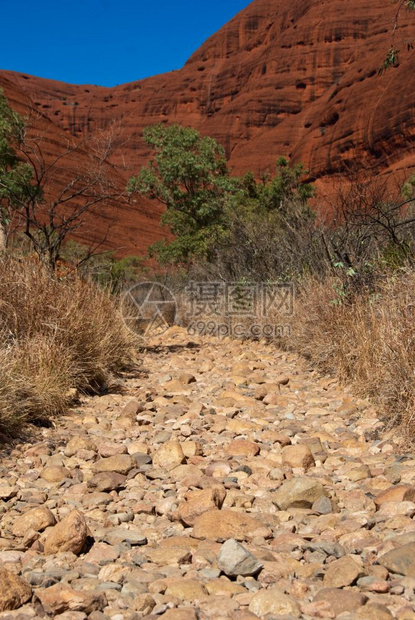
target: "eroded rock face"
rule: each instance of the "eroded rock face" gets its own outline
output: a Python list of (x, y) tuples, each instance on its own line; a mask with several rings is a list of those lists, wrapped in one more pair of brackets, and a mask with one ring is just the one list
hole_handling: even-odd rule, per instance
[[(94, 135), (95, 130), (104, 128), (112, 123), (110, 116), (98, 114), (94, 121), (85, 119), (84, 133), (76, 131), (72, 122), (68, 118), (69, 126), (58, 121), (59, 113), (55, 106), (66, 106), (75, 114), (79, 107), (74, 105), (80, 99), (79, 94), (87, 94), (82, 86), (78, 94), (78, 88), (63, 84), (5, 71), (0, 73), (0, 87), (6, 95), (12, 107), (23, 115), (29, 115), (31, 119), (31, 128), (27, 135), (36, 139), (41, 149), (46, 165), (56, 160), (57, 156), (68, 152), (68, 138), (70, 146), (69, 151), (79, 141), (86, 140), (79, 150), (60, 159), (58, 166), (54, 166), (52, 181), (46, 190), (55, 196), (79, 175), (79, 171), (90, 170), (92, 153), (87, 143)], [(83, 225), (74, 235), (74, 239), (88, 245), (103, 241), (102, 249), (117, 249), (122, 245), (124, 255), (140, 255), (150, 245), (165, 235), (159, 227), (159, 220), (162, 212), (160, 206), (145, 199), (132, 203), (114, 198), (110, 198), (96, 208), (83, 214)], [(124, 191), (131, 172), (127, 172), (111, 162), (104, 166), (104, 172), (115, 193)], [(94, 97), (102, 91), (92, 86), (89, 94)], [(125, 156), (129, 158), (131, 154), (126, 152)]]
[[(378, 173), (415, 167), (415, 157), (409, 148), (415, 137), (414, 102), (409, 88), (413, 73), (413, 51), (410, 44), (415, 40), (415, 20), (409, 11), (401, 11), (394, 44), (399, 51), (399, 65), (382, 75), (378, 73), (390, 44), (396, 9), (394, 3), (369, 3), (365, 0), (332, 0), (255, 0), (196, 51), (181, 70), (112, 88), (70, 85), (5, 71), (0, 72), (0, 85), (13, 102), (23, 108), (32, 105), (52, 123), (39, 120), (47, 130), (51, 155), (65, 142), (67, 131), (76, 136), (88, 136), (122, 118), (123, 133), (130, 139), (115, 150), (114, 159), (118, 164), (126, 159), (135, 171), (147, 160), (148, 150), (141, 137), (143, 127), (158, 122), (177, 122), (195, 127), (219, 140), (225, 146), (233, 172), (272, 170), (278, 155), (291, 155), (297, 161), (303, 161), (313, 175), (323, 180), (350, 165), (368, 166)], [(141, 199), (134, 210), (128, 205), (118, 204), (109, 244), (123, 247), (126, 254), (153, 241), (161, 234), (156, 228), (160, 212)], [(130, 172), (120, 170), (114, 180), (122, 185)], [(111, 212), (110, 207), (104, 215), (96, 214), (96, 222), (101, 226)], [(69, 171), (74, 162), (65, 165)], [(90, 234), (86, 226), (83, 235)]]

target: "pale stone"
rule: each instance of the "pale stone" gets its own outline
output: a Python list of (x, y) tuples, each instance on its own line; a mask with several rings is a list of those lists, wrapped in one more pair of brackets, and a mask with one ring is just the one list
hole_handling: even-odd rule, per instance
[(118, 455), (111, 456), (107, 458), (102, 458), (94, 464), (94, 471), (98, 473), (101, 472), (115, 472), (119, 474), (127, 474), (134, 466), (134, 460), (130, 455), (126, 454), (116, 454)]
[(368, 603), (356, 611), (356, 617), (360, 620), (388, 620), (393, 618), (393, 615), (386, 605), (378, 603)]
[(370, 478), (371, 476), (370, 468), (366, 465), (361, 465), (361, 466), (354, 468), (350, 470), (349, 471), (347, 475), (350, 480), (356, 482), (357, 482), (364, 479)]
[(80, 450), (86, 450), (95, 452), (97, 448), (95, 443), (89, 438), (85, 436), (75, 436), (68, 442), (64, 450), (64, 454), (69, 457), (76, 456)]
[(186, 458), (190, 458), (194, 456), (199, 456), (203, 455), (203, 447), (201, 443), (197, 441), (186, 441), (181, 444), (181, 446), (182, 450)]
[(134, 527), (125, 527), (121, 526), (111, 530), (106, 534), (105, 539), (108, 543), (112, 545), (116, 545), (121, 543), (126, 542), (132, 546), (139, 546), (147, 544), (147, 540), (146, 536), (142, 534), (141, 530)]
[[(98, 454), (103, 458), (115, 457), (113, 456), (128, 454), (128, 450), (126, 445), (118, 443), (103, 442), (99, 443), (98, 450)], [(130, 424), (132, 424), (129, 420), (125, 422), (125, 419), (118, 418), (113, 424), (114, 428), (125, 428), (125, 426), (129, 427)]]
[(308, 603), (303, 603), (301, 606), (302, 613), (307, 616), (310, 616), (320, 618), (325, 618), (334, 619), (335, 615), (329, 602), (321, 600), (323, 601), (315, 601)]
[(134, 598), (134, 608), (135, 610), (144, 614), (149, 614), (152, 610), (155, 607), (156, 603), (153, 597), (148, 593), (144, 593), (139, 595)]
[(65, 479), (71, 477), (71, 473), (67, 468), (60, 466), (51, 466), (43, 469), (41, 473), (41, 477), (46, 481), (52, 483), (58, 483)]
[(121, 474), (114, 471), (103, 471), (96, 474), (90, 478), (87, 482), (87, 487), (95, 490), (99, 492), (106, 492), (118, 489), (124, 485), (127, 476)]
[(232, 615), (232, 620), (257, 620), (258, 616), (254, 614), (247, 609), (241, 609), (237, 611)]
[(319, 481), (310, 478), (303, 477), (299, 478), (294, 478), (284, 483), (273, 495), (273, 500), (281, 510), (286, 510), (291, 507), (298, 508), (310, 508), (314, 502), (322, 496), (326, 494), (324, 488)]
[(97, 610), (100, 611), (107, 605), (106, 595), (102, 592), (97, 593), (89, 591), (88, 592), (76, 591), (66, 584), (59, 583), (48, 588), (36, 590), (36, 596), (39, 600), (44, 610), (47, 614), (54, 615), (64, 612), (68, 610), (73, 611), (82, 611), (86, 613), (90, 613)]
[(159, 447), (153, 454), (153, 464), (155, 467), (159, 467), (168, 471), (186, 462), (186, 458), (182, 449), (181, 444), (177, 441), (169, 441)]
[(199, 601), (200, 617), (208, 620), (224, 620), (232, 617), (233, 614), (239, 609), (239, 605), (235, 598), (231, 598), (229, 596), (209, 596)]
[(248, 576), (255, 575), (259, 572), (263, 565), (258, 559), (234, 539), (229, 539), (223, 544), (218, 557), (218, 568), (228, 576), (235, 577), (239, 575), (244, 576)]
[(351, 612), (355, 611), (364, 605), (369, 597), (359, 592), (349, 590), (345, 590), (333, 588), (325, 588), (320, 590), (314, 598), (314, 602), (325, 601), (330, 604), (331, 609), (336, 618), (336, 616), (344, 612)]
[(147, 551), (147, 555), (153, 563), (159, 566), (178, 566), (190, 563), (192, 559), (192, 554), (188, 549), (180, 547), (174, 547), (150, 549)]
[(241, 585), (222, 576), (222, 577), (209, 581), (205, 585), (207, 592), (212, 596), (233, 596), (237, 594), (242, 594), (246, 593), (246, 589)]
[(226, 450), (227, 454), (234, 456), (240, 456), (253, 457), (259, 454), (260, 448), (256, 443), (243, 439), (234, 439), (229, 445)]
[(182, 600), (194, 602), (193, 601), (202, 599), (208, 596), (207, 592), (203, 584), (196, 580), (186, 579), (181, 579), (169, 584), (165, 593), (165, 597), (174, 596)]
[(384, 517), (391, 518), (399, 516), (404, 516), (412, 518), (415, 514), (415, 503), (411, 501), (402, 501), (400, 502), (385, 502), (381, 504), (379, 508), (378, 515)]
[(390, 551), (378, 557), (378, 562), (390, 571), (396, 573), (413, 577), (415, 577), (415, 542), (411, 542)]
[(227, 462), (221, 461), (215, 461), (210, 463), (205, 471), (206, 476), (211, 476), (218, 479), (226, 477), (230, 472), (231, 468)]
[(197, 616), (195, 610), (191, 608), (181, 608), (183, 607), (175, 609), (168, 610), (160, 617), (164, 620), (197, 620)]
[(109, 563), (117, 560), (120, 554), (114, 547), (108, 544), (104, 543), (95, 543), (89, 552), (85, 556), (84, 560), (88, 562), (102, 566)]
[(287, 615), (299, 618), (301, 615), (300, 607), (293, 597), (287, 595), (279, 588), (274, 586), (268, 589), (261, 590), (254, 595), (249, 605), (249, 610), (260, 618), (265, 616), (268, 614), (283, 615)]
[(324, 577), (324, 585), (328, 588), (339, 588), (352, 585), (361, 577), (366, 574), (365, 572), (360, 564), (353, 559), (349, 554), (329, 564)]
[(6, 484), (0, 482), (0, 500), (6, 500), (6, 501), (16, 496), (19, 490), (19, 487)]
[(379, 493), (373, 500), (377, 507), (381, 507), (384, 503), (395, 502), (401, 502), (406, 501), (411, 502), (415, 502), (415, 487), (408, 485), (400, 485), (396, 486), (393, 486)]

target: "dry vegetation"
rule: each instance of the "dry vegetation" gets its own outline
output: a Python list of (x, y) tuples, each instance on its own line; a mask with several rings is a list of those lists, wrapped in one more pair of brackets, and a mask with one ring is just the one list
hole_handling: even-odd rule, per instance
[(38, 263), (24, 262), (6, 257), (0, 261), (0, 362), (1, 366), (0, 385), (0, 431), (8, 435), (17, 431), (23, 423), (42, 421), (62, 412), (68, 404), (68, 395), (73, 387), (82, 390), (102, 389), (114, 374), (132, 364), (135, 358), (136, 347), (131, 334), (126, 329), (117, 309), (115, 301), (94, 285), (78, 279), (69, 282), (59, 281)]
[(415, 274), (412, 270), (406, 269), (383, 278), (376, 286), (341, 299), (338, 293), (338, 281), (329, 278), (322, 282), (309, 280), (301, 290), (296, 309), (293, 335), (289, 345), (316, 364), (323, 370), (339, 374), (344, 381), (352, 382), (362, 395), (369, 397), (380, 406), (391, 425), (402, 425), (408, 437), (414, 437), (415, 430)]
[[(415, 177), (395, 190), (379, 179), (362, 182), (355, 180), (336, 194), (337, 203), (332, 221), (326, 222), (298, 215), (295, 206), (282, 217), (280, 213), (266, 219), (240, 220), (231, 230), (226, 245), (217, 249), (215, 259), (209, 264), (199, 263), (192, 267), (190, 279), (194, 281), (239, 282), (244, 283), (293, 281), (296, 288), (295, 312), (288, 322), (280, 317), (267, 316), (267, 323), (291, 323), (291, 336), (280, 338), (278, 344), (300, 353), (325, 372), (336, 374), (345, 382), (352, 383), (358, 392), (378, 404), (389, 424), (402, 426), (407, 437), (415, 437), (415, 202), (414, 194)], [(201, 324), (209, 325), (209, 317), (201, 317)], [(226, 323), (226, 317), (212, 317), (218, 322)]]

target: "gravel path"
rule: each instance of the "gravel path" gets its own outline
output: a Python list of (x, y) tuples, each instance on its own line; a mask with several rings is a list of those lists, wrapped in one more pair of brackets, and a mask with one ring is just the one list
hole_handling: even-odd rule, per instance
[(151, 342), (143, 358), (143, 373), (126, 381), (125, 393), (87, 398), (53, 428), (36, 429), (33, 440), (2, 451), (0, 472), (0, 618), (30, 619), (48, 616), (69, 620), (126, 620), (162, 618), (166, 620), (320, 618), (415, 619), (415, 455), (398, 453), (396, 438), (386, 432), (374, 408), (329, 377), (321, 378), (294, 355), (281, 352), (264, 343), (203, 339), (193, 342), (181, 328), (173, 328), (158, 341)]

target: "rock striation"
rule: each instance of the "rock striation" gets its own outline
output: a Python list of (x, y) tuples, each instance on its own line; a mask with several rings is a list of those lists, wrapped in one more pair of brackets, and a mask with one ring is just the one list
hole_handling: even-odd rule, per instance
[[(401, 11), (393, 43), (399, 51), (399, 65), (378, 74), (391, 42), (397, 7), (395, 3), (361, 0), (254, 0), (194, 53), (181, 70), (110, 88), (87, 85), (73, 85), (5, 71), (0, 71), (0, 85), (17, 106), (37, 109), (39, 126), (47, 129), (51, 156), (69, 133), (79, 138), (92, 135), (115, 124), (120, 126), (123, 136), (115, 150), (114, 162), (123, 166), (118, 182), (123, 182), (147, 160), (148, 150), (141, 137), (143, 127), (158, 122), (176, 122), (194, 126), (204, 134), (213, 136), (224, 145), (232, 170), (238, 174), (251, 169), (255, 174), (272, 169), (278, 155), (286, 155), (304, 163), (322, 187), (328, 187), (333, 177), (351, 168), (365, 168), (370, 174), (400, 172), (403, 176), (415, 168), (415, 105), (410, 86), (413, 76), (415, 16), (405, 9)], [(108, 244), (121, 246), (124, 253), (144, 247), (161, 235), (156, 226), (161, 212), (148, 202), (139, 200), (138, 204), (117, 206), (95, 217), (96, 226), (101, 229), (112, 214), (114, 221)]]

